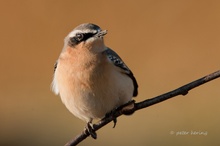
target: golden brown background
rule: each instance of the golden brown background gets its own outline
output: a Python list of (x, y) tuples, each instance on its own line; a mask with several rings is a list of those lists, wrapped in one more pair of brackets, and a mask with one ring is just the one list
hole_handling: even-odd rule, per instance
[[(76, 26), (85, 22), (91, 22), (99, 25), (104, 29), (108, 29), (108, 34), (105, 38), (106, 44), (117, 52), (133, 71), (139, 83), (139, 95), (136, 101), (141, 101), (171, 90), (219, 69), (220, 65), (220, 1), (208, 0), (138, 0), (134, 1), (74, 0), (36, 0), (14, 0), (10, 1), (2, 0), (0, 4), (0, 16), (1, 20), (0, 35), (0, 66), (1, 70), (0, 83), (0, 146), (61, 146), (82, 131), (85, 123), (76, 118), (69, 113), (58, 97), (51, 92), (50, 88), (53, 72), (53, 65), (62, 48), (64, 37)], [(134, 146), (157, 146), (161, 145), (166, 146), (175, 145), (182, 146), (191, 145), (195, 146), (220, 145), (219, 135), (220, 125), (220, 80), (218, 79), (192, 90), (186, 97), (180, 96), (137, 112), (129, 117), (123, 116), (118, 119), (118, 124), (114, 130), (112, 123), (98, 131), (98, 140), (88, 138), (79, 145), (83, 146), (90, 146), (101, 145), (110, 146), (117, 145)], [(176, 136), (177, 132), (189, 132), (193, 131), (200, 132), (207, 132), (207, 135), (194, 135), (188, 134)]]

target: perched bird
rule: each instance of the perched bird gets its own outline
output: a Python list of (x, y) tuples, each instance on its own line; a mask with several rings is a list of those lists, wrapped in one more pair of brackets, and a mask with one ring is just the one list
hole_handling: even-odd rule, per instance
[[(63, 103), (71, 113), (80, 119), (86, 122), (89, 129), (93, 129), (88, 125), (91, 125), (93, 119), (100, 119), (110, 112), (114, 109), (128, 102), (138, 94), (138, 84), (132, 72), (121, 59), (118, 54), (111, 49), (105, 46), (103, 38), (107, 33), (107, 30), (103, 30), (97, 25), (89, 23), (85, 23), (78, 26), (68, 34), (64, 41), (64, 46), (60, 55), (55, 64), (53, 81), (52, 84), (52, 89), (55, 94), (59, 94)], [(95, 134), (91, 132), (91, 136), (95, 138)]]

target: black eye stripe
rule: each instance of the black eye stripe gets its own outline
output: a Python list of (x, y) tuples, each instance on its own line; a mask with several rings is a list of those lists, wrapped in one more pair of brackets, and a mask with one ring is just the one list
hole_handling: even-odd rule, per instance
[(69, 45), (73, 46), (78, 44), (83, 41), (85, 41), (96, 34), (97, 33), (77, 33), (74, 37), (70, 38)]
[(84, 33), (84, 40), (86, 40), (96, 34), (92, 33)]
[(94, 35), (94, 33), (78, 33), (78, 35), (77, 33), (75, 37), (74, 37), (76, 41), (81, 42), (81, 41), (85, 41), (86, 40)]

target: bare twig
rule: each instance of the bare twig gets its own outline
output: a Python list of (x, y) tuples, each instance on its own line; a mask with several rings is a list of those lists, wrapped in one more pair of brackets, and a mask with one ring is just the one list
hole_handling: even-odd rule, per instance
[[(161, 102), (176, 96), (181, 95), (185, 95), (189, 92), (188, 91), (205, 83), (220, 77), (220, 70), (206, 76), (187, 84), (174, 90), (161, 95), (155, 97), (150, 99), (148, 99), (138, 103), (134, 103), (134, 104), (133, 108), (128, 109), (127, 108), (125, 113), (122, 109), (116, 111), (112, 116), (106, 117), (101, 120), (96, 124), (93, 125), (94, 130), (96, 131), (102, 127), (109, 123), (116, 118), (122, 115), (123, 114), (127, 114), (132, 113), (136, 111)], [(85, 130), (80, 134), (66, 144), (65, 146), (74, 146), (76, 145), (85, 139), (90, 135), (87, 130)]]

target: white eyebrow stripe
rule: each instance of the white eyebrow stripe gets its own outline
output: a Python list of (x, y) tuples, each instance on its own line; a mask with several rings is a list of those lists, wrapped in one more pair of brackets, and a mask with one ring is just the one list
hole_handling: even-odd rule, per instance
[(74, 30), (68, 34), (69, 39), (70, 37), (74, 37), (77, 33), (98, 33), (96, 32), (101, 30), (95, 30), (85, 29), (83, 30)]
[(82, 33), (82, 31), (80, 30), (74, 30), (68, 34), (68, 37), (73, 37), (78, 33)]

